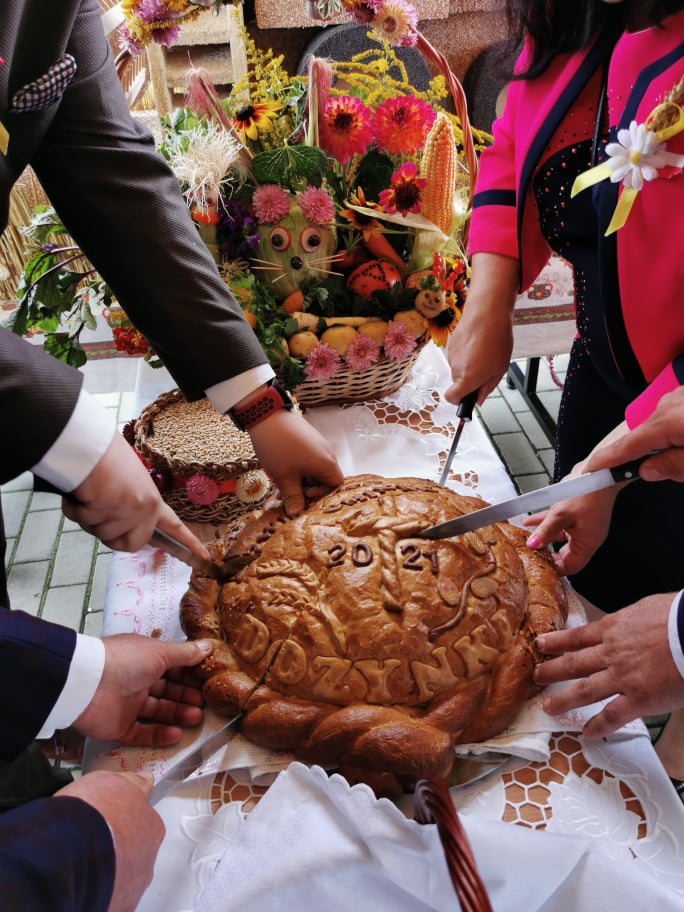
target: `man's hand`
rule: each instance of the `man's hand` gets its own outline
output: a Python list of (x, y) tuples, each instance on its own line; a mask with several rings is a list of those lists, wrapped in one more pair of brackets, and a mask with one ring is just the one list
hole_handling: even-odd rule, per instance
[(122, 773), (96, 771), (87, 774), (55, 793), (53, 800), (59, 801), (61, 797), (79, 798), (90, 805), (102, 815), (111, 829), (115, 852), (115, 875), (114, 886), (108, 912), (134, 912), (142, 895), (152, 879), (155, 860), (165, 832), (164, 825), (160, 817), (146, 801), (154, 780), (148, 774)]
[(99, 685), (89, 705), (73, 723), (73, 727), (84, 735), (101, 740), (113, 740), (136, 746), (169, 746), (179, 741), (182, 735), (181, 726), (194, 726), (201, 722), (203, 701), (200, 689), (189, 681), (186, 668), (196, 665), (212, 653), (213, 643), (209, 640), (179, 643), (166, 642), (134, 634), (123, 634), (103, 638), (105, 649), (105, 666)]
[(199, 540), (164, 501), (146, 469), (122, 435), (117, 433), (113, 437), (108, 449), (88, 477), (72, 492), (72, 496), (62, 500), (62, 508), (65, 515), (114, 550), (137, 551), (148, 543), (156, 526), (179, 540), (200, 557), (210, 557)]
[(299, 514), (306, 505), (305, 495), (309, 498), (319, 497), (341, 484), (344, 477), (330, 445), (316, 429), (299, 413), (282, 409), (248, 430), (255, 452), (263, 468), (273, 479), (278, 488), (287, 514), (292, 517)]
[(548, 713), (555, 715), (613, 697), (602, 710), (586, 724), (583, 734), (590, 738), (604, 737), (628, 722), (646, 715), (655, 715), (684, 706), (684, 680), (675, 666), (669, 647), (667, 627), (669, 611), (675, 593), (649, 596), (617, 612), (583, 626), (545, 634), (537, 638), (536, 645), (541, 654), (560, 657), (541, 663), (535, 670), (535, 683), (542, 685), (565, 681), (574, 682), (546, 697), (542, 706)]

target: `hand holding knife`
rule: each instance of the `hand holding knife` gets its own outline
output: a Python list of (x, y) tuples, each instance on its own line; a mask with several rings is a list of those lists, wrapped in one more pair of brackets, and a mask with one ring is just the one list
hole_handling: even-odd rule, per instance
[(450, 538), (482, 527), (497, 522), (544, 509), (555, 503), (628, 482), (636, 481), (639, 477), (639, 466), (647, 457), (642, 458), (617, 466), (570, 477), (549, 486), (523, 494), (498, 504), (491, 505), (423, 530), (419, 534), (421, 538), (436, 539)]
[(182, 561), (198, 571), (203, 575), (221, 582), (225, 582), (248, 563), (248, 558), (243, 555), (225, 559), (220, 563), (207, 559), (199, 557), (186, 546), (157, 527), (149, 543), (151, 547), (157, 548)]

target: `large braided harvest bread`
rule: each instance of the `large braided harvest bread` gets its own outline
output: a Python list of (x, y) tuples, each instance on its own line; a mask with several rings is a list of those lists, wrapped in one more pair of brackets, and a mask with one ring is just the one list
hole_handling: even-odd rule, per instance
[(413, 787), (417, 779), (448, 775), (454, 760), (454, 744), (482, 740), (505, 729), (533, 690), (533, 669), (539, 658), (532, 643), (537, 634), (564, 626), (568, 606), (551, 557), (525, 547), (525, 532), (505, 522), (451, 539), (434, 542), (417, 536), (421, 529), (486, 505), (479, 498), (465, 497), (426, 479), (354, 476), (291, 521), (279, 507), (241, 519), (231, 534), (209, 545), (215, 561), (240, 554), (247, 565), (223, 586), (194, 572), (181, 606), (181, 623), (189, 638), (209, 637), (216, 640), (214, 653), (198, 667), (208, 705), (226, 716), (245, 706), (242, 733), (258, 745), (292, 752), (301, 760), (336, 768), (352, 782), (365, 781), (380, 795), (395, 796)]

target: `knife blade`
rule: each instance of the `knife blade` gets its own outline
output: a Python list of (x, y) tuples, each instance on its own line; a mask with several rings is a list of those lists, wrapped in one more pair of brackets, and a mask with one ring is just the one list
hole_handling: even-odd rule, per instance
[[(225, 582), (233, 576), (249, 562), (249, 558), (241, 555), (223, 560), (220, 564), (208, 559), (204, 559), (196, 555), (186, 546), (169, 534), (156, 527), (149, 542), (150, 546), (160, 549), (201, 572), (203, 575), (221, 582)], [(80, 503), (73, 494), (66, 493), (62, 497), (76, 504)]]
[(505, 766), (511, 759), (511, 755), (490, 751), (482, 755), (464, 756), (457, 756), (451, 771), (446, 780), (448, 787), (452, 790), (463, 788), (486, 777)]
[(256, 682), (242, 702), (239, 712), (225, 724), (215, 732), (202, 739), (190, 753), (168, 768), (156, 782), (148, 796), (148, 803), (154, 805), (201, 767), (220, 747), (233, 739), (239, 730), (239, 725), (245, 714), (247, 705), (256, 691), (265, 681), (291, 632), (291, 627), (284, 637), (277, 643), (263, 671)]
[(449, 452), (446, 458), (439, 482), (440, 485), (444, 485), (447, 479), (451, 465), (458, 447), (465, 423), (471, 420), (473, 411), (477, 401), (478, 391), (476, 390), (464, 397), (458, 405), (456, 415), (459, 421)]
[(639, 466), (646, 457), (608, 469), (603, 469), (566, 479), (546, 487), (526, 493), (500, 503), (483, 508), (425, 529), (418, 533), (418, 537), (430, 539), (439, 539), (450, 538), (481, 527), (527, 513), (532, 513), (546, 508), (558, 502), (600, 490), (615, 485), (637, 480)]
[(203, 740), (189, 753), (183, 758), (171, 766), (155, 783), (148, 796), (148, 804), (154, 805), (201, 767), (221, 746), (229, 742), (239, 731), (239, 725), (244, 715), (244, 710), (241, 711), (216, 731)]
[(187, 564), (209, 578), (224, 582), (229, 579), (249, 562), (249, 557), (242, 555), (228, 558), (219, 563), (199, 557), (186, 546), (170, 535), (156, 527), (149, 544), (160, 549)]

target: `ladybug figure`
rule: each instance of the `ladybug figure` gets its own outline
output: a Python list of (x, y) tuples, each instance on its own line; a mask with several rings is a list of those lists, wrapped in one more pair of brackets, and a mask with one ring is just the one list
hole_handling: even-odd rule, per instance
[(375, 259), (366, 262), (355, 268), (349, 275), (346, 282), (347, 287), (353, 292), (369, 299), (373, 292), (379, 290), (390, 290), (396, 284), (402, 282), (402, 277), (397, 267), (385, 260)]

